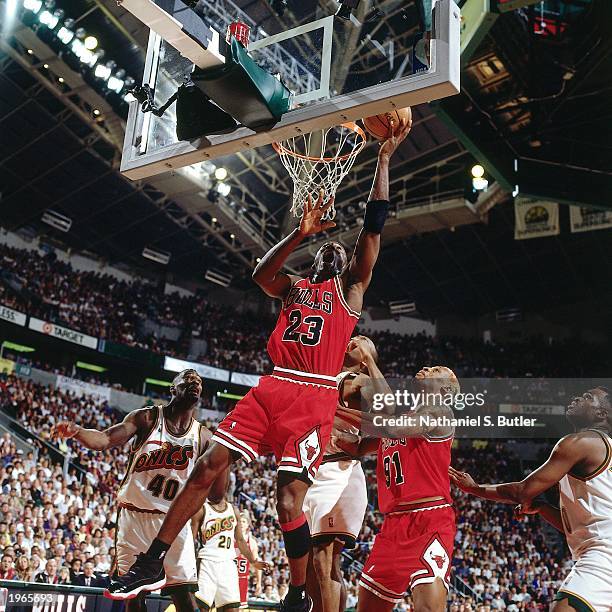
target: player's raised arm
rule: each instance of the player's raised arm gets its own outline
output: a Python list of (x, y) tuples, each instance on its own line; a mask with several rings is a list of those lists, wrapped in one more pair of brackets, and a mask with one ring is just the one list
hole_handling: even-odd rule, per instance
[(63, 421), (54, 426), (51, 433), (52, 438), (59, 439), (68, 439), (73, 438), (86, 447), (92, 450), (105, 450), (109, 448), (125, 445), (133, 436), (149, 427), (151, 422), (151, 408), (145, 408), (133, 411), (127, 415), (121, 423), (112, 426), (102, 431), (84, 428), (71, 421)]
[[(413, 123), (402, 120), (397, 130), (395, 124), (391, 124), (393, 135), (383, 143), (379, 149), (377, 167), (364, 218), (364, 225), (358, 237), (345, 279), (345, 289), (355, 285), (359, 285), (362, 293), (366, 290), (371, 280), (372, 272), (380, 251), (380, 236), (388, 213), (389, 203), (389, 162), (391, 157), (408, 134)], [(361, 304), (353, 304), (349, 299), (349, 305), (357, 311), (361, 310)]]
[(335, 223), (331, 221), (325, 221), (321, 219), (334, 202), (332, 197), (327, 204), (323, 204), (324, 193), (321, 191), (317, 202), (313, 204), (310, 194), (303, 209), (300, 225), (281, 241), (266, 253), (254, 270), (252, 278), (268, 296), (284, 299), (296, 278), (282, 271), (282, 267), (289, 255), (293, 252), (306, 236), (315, 234), (334, 227)]
[(481, 485), (476, 483), (470, 475), (450, 467), (449, 472), (452, 481), (462, 490), (482, 498), (504, 503), (527, 503), (556, 484), (576, 466), (587, 459), (589, 448), (589, 439), (583, 436), (571, 434), (558, 442), (546, 462), (520, 482)]

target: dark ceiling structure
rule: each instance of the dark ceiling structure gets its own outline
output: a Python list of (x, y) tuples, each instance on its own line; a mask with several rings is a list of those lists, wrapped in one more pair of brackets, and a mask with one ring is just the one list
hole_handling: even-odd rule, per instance
[[(560, 0), (546, 3), (562, 25), (546, 40), (533, 29), (539, 15), (537, 6), (502, 14), (463, 72), (463, 93), (436, 106), (424, 104), (414, 109), (414, 129), (395, 157), (391, 171), (394, 207), (431, 204), (463, 196), (474, 160), (482, 161), (490, 177), (506, 188), (519, 184), (521, 191), (563, 201), (608, 206), (612, 175), (610, 111), (612, 107), (612, 39), (609, 1)], [(258, 253), (240, 247), (212, 227), (208, 216), (187, 210), (176, 197), (145, 181), (132, 182), (118, 172), (120, 149), (113, 131), (121, 128), (121, 117), (108, 110), (96, 117), (78, 87), (58, 87), (57, 75), (43, 66), (52, 59), (28, 54), (27, 46), (17, 37), (0, 42), (0, 225), (6, 229), (43, 237), (98, 256), (111, 263), (124, 262), (149, 275), (167, 275), (200, 281), (208, 267), (231, 273), (235, 287), (250, 287), (250, 271)], [(612, 267), (609, 230), (569, 234), (567, 209), (562, 207), (561, 236), (515, 242), (512, 199), (509, 192), (476, 223), (456, 227), (440, 223), (439, 229), (393, 241), (383, 249), (368, 299), (373, 306), (397, 299), (413, 299), (421, 315), (432, 318), (447, 312), (474, 314), (510, 307), (529, 309), (609, 295)], [(217, 161), (228, 169), (232, 193), (242, 213), (254, 226), (265, 218), (270, 241), (280, 238), (287, 225), (287, 210), (292, 186), (273, 150), (268, 147)], [(113, 59), (135, 77), (140, 72), (149, 31), (113, 2), (98, 0), (73, 0), (62, 7), (98, 38)], [(292, 2), (280, 17), (267, 0), (241, 0), (237, 2), (269, 33), (334, 12), (338, 5), (332, 1)], [(363, 0), (360, 10), (382, 12), (374, 35), (393, 38), (401, 45), (422, 26), (418, 2)], [(338, 192), (340, 230), (350, 230), (360, 201), (366, 200), (376, 159), (376, 144), (370, 143)], [(54, 210), (74, 220), (67, 234), (41, 223), (43, 211)], [(348, 72), (367, 69), (373, 57), (371, 48), (360, 45)], [(145, 245), (172, 254), (165, 268), (142, 259)], [(514, 172), (514, 160), (519, 158), (519, 177)]]

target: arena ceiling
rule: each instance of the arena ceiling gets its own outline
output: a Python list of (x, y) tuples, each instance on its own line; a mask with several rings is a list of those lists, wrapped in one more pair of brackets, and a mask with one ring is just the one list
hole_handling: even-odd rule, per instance
[[(4, 227), (60, 241), (77, 250), (93, 252), (112, 263), (125, 262), (148, 274), (161, 272), (159, 267), (142, 259), (142, 247), (150, 246), (173, 254), (167, 272), (178, 277), (200, 280), (207, 267), (230, 271), (237, 286), (249, 287), (249, 270), (256, 255), (236, 248), (223, 236), (147, 181), (132, 182), (118, 174), (120, 118), (109, 110), (95, 118), (78, 88), (58, 87), (57, 78), (42, 67), (53, 58), (30, 56), (22, 42), (0, 43), (0, 224)], [(551, 126), (544, 124), (542, 134), (534, 137), (535, 119), (524, 120), (521, 113), (546, 118), (551, 111), (547, 100), (523, 102), (527, 87), (519, 75), (529, 75), (530, 82), (539, 83), (533, 68), (546, 71), (548, 62), (525, 63), (525, 51), (516, 38), (530, 12), (505, 14), (479, 49), (464, 81), (466, 91), (440, 110), (427, 105), (416, 108), (413, 132), (397, 154), (392, 171), (394, 199), (403, 204), (433, 202), (462, 195), (476, 151), (461, 144), (457, 127), (484, 123), (474, 113), (492, 113), (496, 104), (505, 126), (493, 135), (469, 132), (482, 155), (494, 156), (498, 142), (549, 161), (541, 183), (566, 180), (565, 170), (557, 166), (568, 148), (575, 166), (597, 170), (590, 189), (600, 189), (596, 181), (609, 179), (610, 141), (601, 125), (610, 109), (610, 70), (603, 72), (610, 55), (604, 52), (612, 37), (597, 39), (585, 61), (572, 63), (574, 73), (566, 90), (554, 98), (560, 118), (591, 103), (601, 105), (583, 115), (561, 140), (545, 140)], [(535, 308), (608, 294), (612, 275), (608, 230), (570, 235), (566, 209), (562, 208), (562, 233), (559, 237), (517, 242), (513, 240), (513, 208), (508, 198), (489, 211), (486, 222), (413, 235), (389, 244), (383, 251), (369, 297), (372, 305), (403, 298), (415, 300), (420, 313), (430, 318), (445, 312), (476, 313), (511, 307)], [(291, 186), (272, 149), (267, 148), (224, 159), (241, 211), (256, 224), (263, 221), (272, 239), (282, 236)], [(80, 21), (131, 75), (139, 75), (149, 31), (113, 2), (76, 0), (69, 4)], [(268, 33), (275, 33), (283, 23), (302, 23), (331, 8), (334, 2), (292, 2), (281, 19), (266, 0), (238, 1), (239, 6), (248, 7)], [(375, 146), (369, 146), (338, 195), (345, 205), (339, 224), (349, 230), (352, 221), (347, 207), (366, 198), (375, 161)], [(584, 5), (564, 31), (563, 38), (549, 47), (548, 54), (565, 65), (567, 50), (584, 43), (585, 33), (600, 27), (601, 14), (586, 2), (567, 2)], [(494, 97), (494, 86), (476, 87), (473, 66), (492, 53), (503, 58), (509, 76), (504, 82), (504, 102)], [(387, 0), (374, 5), (390, 16), (386, 35), (393, 36), (393, 19), (409, 17), (418, 28), (418, 5)], [(74, 220), (70, 233), (62, 233), (41, 223), (41, 213), (50, 208)], [(494, 159), (491, 164), (504, 170), (505, 164)], [(547, 97), (543, 84), (536, 97)], [(543, 142), (539, 148), (528, 143), (535, 139)], [(465, 121), (457, 121), (457, 114), (465, 113)], [(582, 164), (577, 157), (588, 150)]]

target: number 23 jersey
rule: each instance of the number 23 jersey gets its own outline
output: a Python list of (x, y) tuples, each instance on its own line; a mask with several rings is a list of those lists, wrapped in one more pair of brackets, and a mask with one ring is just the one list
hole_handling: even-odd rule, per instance
[(127, 470), (118, 492), (119, 507), (144, 511), (166, 513), (178, 492), (182, 488), (190, 474), (199, 456), (203, 451), (201, 440), (201, 424), (193, 419), (183, 436), (174, 436), (167, 429), (162, 406), (158, 406), (155, 424), (148, 436), (140, 446), (132, 447)]
[(283, 302), (276, 326), (270, 337), (267, 348), (274, 365), (279, 368), (335, 377), (342, 368), (345, 351), (360, 315), (349, 307), (344, 296), (340, 278), (337, 276), (319, 283), (314, 283), (308, 278), (300, 279), (294, 283)]

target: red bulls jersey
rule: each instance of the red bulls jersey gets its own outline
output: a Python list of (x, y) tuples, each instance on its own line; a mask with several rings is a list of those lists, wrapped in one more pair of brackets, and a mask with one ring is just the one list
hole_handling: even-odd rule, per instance
[(309, 278), (301, 279), (294, 283), (283, 303), (276, 326), (269, 340), (267, 348), (274, 365), (287, 371), (296, 371), (334, 377), (339, 373), (342, 367), (346, 348), (361, 314), (350, 309), (344, 297), (340, 279), (336, 277), (319, 283), (312, 283)]
[(422, 437), (394, 439), (383, 438), (379, 444), (377, 467), (378, 500), (380, 512), (386, 513), (400, 509), (403, 504), (407, 504), (423, 498), (441, 497), (448, 503), (452, 503), (448, 470), (451, 460), (452, 437), (437, 438)]
[(237, 558), (236, 559), (238, 572), (240, 595), (240, 599), (241, 607), (247, 604), (248, 598), (249, 579), (250, 571), (250, 562), (242, 555), (238, 549), (236, 549)]

